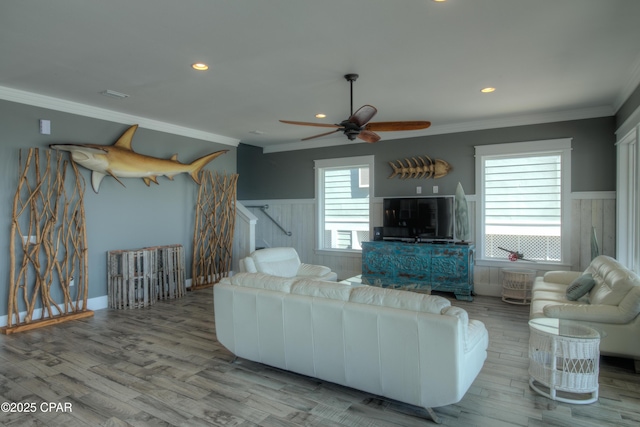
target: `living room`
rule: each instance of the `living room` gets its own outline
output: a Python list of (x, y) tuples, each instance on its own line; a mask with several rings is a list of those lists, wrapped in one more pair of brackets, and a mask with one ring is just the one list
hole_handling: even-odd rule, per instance
[[(153, 37), (173, 48), (172, 32), (154, 33), (156, 27), (170, 27), (163, 16), (171, 11), (188, 21), (188, 16), (167, 2), (162, 7), (141, 4), (130, 11), (135, 18), (119, 19), (131, 6), (127, 3), (113, 5), (102, 15), (89, 6), (69, 3), (58, 7), (36, 2), (23, 7), (2, 6), (0, 51), (6, 59), (0, 67), (0, 164), (4, 178), (0, 190), (5, 227), (0, 228), (0, 270), (6, 274), (0, 290), (0, 324), (7, 325), (11, 229), (15, 193), (28, 149), (37, 148), (44, 154), (51, 143), (113, 145), (131, 124), (140, 124), (132, 143), (135, 152), (167, 160), (176, 152), (183, 163), (219, 150), (228, 150), (205, 168), (224, 175), (239, 174), (237, 198), (257, 218), (256, 247), (294, 247), (304, 262), (329, 266), (342, 280), (362, 273), (362, 259), (358, 250), (336, 251), (318, 249), (315, 161), (372, 156), (370, 230), (382, 224), (383, 198), (454, 195), (459, 182), (467, 195), (472, 242), (479, 246), (479, 194), (476, 146), (570, 139), (571, 163), (566, 227), (571, 234), (562, 263), (518, 261), (475, 259), (475, 302), (454, 302), (487, 323), (491, 338), (489, 368), (461, 406), (436, 409), (448, 425), (500, 422), (504, 424), (553, 423), (568, 425), (575, 416), (588, 423), (593, 410), (602, 423), (615, 422), (601, 415), (615, 410), (620, 423), (639, 419), (637, 377), (629, 360), (606, 360), (603, 364), (603, 407), (563, 405), (534, 395), (521, 378), (525, 374), (528, 309), (500, 302), (503, 267), (533, 268), (539, 276), (550, 270), (584, 271), (591, 261), (591, 239), (594, 228), (601, 253), (623, 260), (628, 267), (637, 269), (637, 240), (628, 241), (634, 217), (620, 219), (620, 168), (622, 140), (640, 124), (639, 53), (634, 43), (637, 29), (624, 21), (638, 9), (632, 1), (581, 8), (575, 1), (546, 3), (554, 12), (534, 11), (552, 28), (560, 27), (558, 20), (568, 20), (566, 32), (593, 40), (587, 33), (614, 33), (587, 56), (588, 46), (567, 35), (549, 55), (558, 61), (553, 67), (534, 70), (541, 76), (557, 71), (554, 89), (566, 85), (594, 95), (588, 100), (547, 105), (537, 97), (542, 80), (531, 88), (498, 85), (494, 94), (480, 94), (480, 84), (490, 80), (487, 76), (458, 84), (475, 93), (467, 100), (454, 93), (435, 98), (436, 80), (447, 73), (442, 60), (460, 61), (465, 56), (485, 74), (484, 61), (471, 48), (420, 63), (408, 50), (401, 54), (384, 15), (393, 20), (409, 19), (407, 32), (421, 21), (410, 13), (423, 6), (413, 1), (404, 12), (378, 1), (379, 12), (362, 12), (378, 26), (376, 31), (360, 28), (366, 25), (351, 12), (372, 6), (356, 1), (340, 14), (341, 4), (301, 7), (289, 2), (278, 3), (280, 9), (261, 5), (251, 13), (219, 6), (221, 15), (237, 13), (246, 20), (213, 33), (197, 33), (209, 43), (235, 37), (246, 43), (210, 54), (234, 61), (232, 69), (217, 69), (221, 80), (211, 83), (212, 72), (185, 76), (159, 59), (167, 55), (156, 52), (150, 70), (133, 60), (137, 54), (149, 60), (143, 48)], [(190, 279), (197, 186), (185, 173), (149, 186), (141, 179), (105, 177), (97, 193), (91, 189), (91, 171), (79, 168), (86, 185), (84, 195), (88, 249), (88, 308), (96, 311), (96, 321), (121, 321), (130, 329), (136, 321), (120, 313), (107, 318), (107, 251), (171, 244), (184, 245)], [(281, 119), (316, 121), (306, 113), (337, 108), (324, 123), (348, 118), (349, 85), (342, 75), (352, 72), (361, 73), (353, 88), (354, 107), (371, 103), (380, 110), (375, 120), (431, 120), (433, 126), (423, 131), (380, 133), (382, 139), (374, 144), (351, 142), (344, 135), (299, 141), (322, 131), (277, 122)], [(57, 336), (54, 353), (41, 343), (30, 353), (31, 340), (47, 341), (46, 328), (21, 338), (2, 337), (0, 359), (7, 363), (0, 380), (8, 391), (3, 397), (29, 396), (42, 377), (27, 367), (21, 376), (13, 370), (22, 356), (34, 367), (41, 355), (49, 364), (64, 344)], [(169, 328), (174, 334), (185, 334), (184, 342), (163, 332), (127, 338), (145, 341), (170, 360), (178, 351), (161, 349), (160, 334), (169, 346), (184, 344), (193, 351), (178, 363), (193, 359), (226, 372), (220, 360), (232, 359), (219, 344), (212, 348), (197, 339), (211, 335), (204, 323), (211, 305), (210, 290), (189, 294), (196, 313), (193, 332)], [(357, 53), (342, 52), (331, 67), (301, 53), (305, 49), (284, 33), (259, 43), (261, 31), (249, 32), (262, 17), (281, 26), (275, 15), (291, 15), (291, 31), (304, 31), (306, 11), (315, 15), (314, 35), (334, 32), (333, 47), (341, 37)], [(391, 163), (419, 157), (445, 160), (452, 169), (441, 178), (391, 178)], [(504, 383), (512, 383), (534, 407), (549, 406), (531, 415), (528, 409), (513, 419), (479, 410), (483, 393), (504, 398), (496, 407), (505, 412), (511, 396)], [(388, 420), (374, 408), (388, 405), (374, 399), (357, 409), (346, 425), (413, 425), (410, 417)], [(107, 357), (92, 343), (125, 332), (117, 327), (90, 340), (82, 357), (91, 366)], [(194, 90), (180, 107), (160, 95), (178, 99), (183, 87), (169, 87), (169, 77), (155, 75), (162, 68)], [(104, 67), (112, 77), (91, 81), (92, 72), (70, 65), (75, 57), (95, 60), (93, 67)], [(604, 96), (596, 86), (592, 70), (579, 73), (591, 60), (610, 74)], [(442, 5), (430, 1), (425, 12), (438, 13), (435, 7), (449, 7), (438, 29), (463, 7), (459, 0), (450, 0)], [(324, 384), (321, 393), (335, 392), (340, 403), (362, 400), (363, 395)], [(447, 104), (456, 103), (475, 113), (459, 121), (442, 116)], [(289, 388), (309, 389), (314, 381), (276, 372)], [(186, 301), (166, 307), (173, 322), (190, 312)], [(112, 30), (124, 52), (102, 50), (99, 38), (110, 39)], [(510, 378), (490, 385), (489, 377), (499, 375), (499, 358), (506, 359)], [(204, 48), (189, 47), (179, 54), (181, 60), (195, 61)], [(527, 111), (513, 100), (496, 107), (505, 92), (520, 100), (531, 98)], [(95, 28), (97, 37), (67, 50), (65, 46)], [(309, 423), (331, 422), (340, 425), (339, 417), (326, 408), (323, 416)], [(268, 61), (270, 54), (293, 68), (284, 74)], [(124, 99), (98, 95), (109, 88), (132, 94)], [(268, 377), (272, 376), (256, 364), (245, 363), (241, 376), (252, 370)], [(91, 335), (66, 325), (59, 332), (68, 340), (68, 334)], [(213, 349), (217, 359), (205, 361), (199, 348)], [(183, 414), (162, 419), (189, 424), (190, 417)], [(58, 394), (44, 394), (52, 401), (71, 395), (70, 388)], [(414, 98), (429, 99), (431, 90), (435, 97), (417, 110)], [(372, 62), (402, 62), (402, 67), (375, 66)], [(404, 99), (415, 108), (413, 113), (400, 112)], [(152, 99), (147, 111), (136, 103), (146, 96)], [(200, 111), (180, 111), (197, 99)], [(299, 41), (320, 50), (321, 44), (304, 37)], [(294, 62), (307, 63), (308, 74), (300, 73)], [(86, 85), (99, 101), (86, 101)], [(263, 418), (248, 418), (253, 424), (270, 425)], [(505, 1), (494, 1), (489, 8), (509, 7)], [(270, 112), (253, 121), (250, 111)], [(127, 86), (118, 82), (125, 74), (133, 76)], [(93, 319), (77, 323), (101, 328)], [(366, 43), (358, 34), (370, 35), (375, 43)], [(50, 124), (50, 133), (42, 132), (42, 120)], [(284, 47), (265, 50), (279, 39)], [(109, 350), (109, 360), (125, 353)], [(465, 40), (453, 39), (450, 44), (459, 48)], [(318, 105), (301, 106), (316, 96)], [(525, 63), (526, 53), (510, 61)], [(415, 56), (425, 56), (432, 51), (419, 49)], [(600, 26), (594, 24), (603, 15), (608, 19)], [(140, 322), (153, 329), (159, 326), (145, 320)], [(346, 27), (352, 27), (352, 39), (346, 38)], [(462, 39), (469, 40), (475, 32), (470, 29)], [(516, 74), (516, 67), (503, 70), (505, 74)], [(476, 23), (473, 30), (493, 27)], [(281, 77), (267, 76), (270, 67)], [(28, 82), (31, 73), (43, 80)], [(447, 44), (446, 39), (436, 38), (434, 44)], [(196, 22), (207, 24), (204, 12)], [(128, 38), (142, 44), (128, 47)], [(503, 322), (485, 317), (488, 311)], [(507, 348), (513, 339), (515, 356)], [(149, 310), (138, 316), (163, 313)], [(51, 57), (38, 49), (57, 52)], [(475, 420), (459, 413), (479, 415)], [(412, 67), (417, 71), (396, 75)], [(625, 391), (611, 385), (619, 381)], [(102, 413), (98, 423), (108, 423)], [(75, 20), (77, 12), (87, 21)]]

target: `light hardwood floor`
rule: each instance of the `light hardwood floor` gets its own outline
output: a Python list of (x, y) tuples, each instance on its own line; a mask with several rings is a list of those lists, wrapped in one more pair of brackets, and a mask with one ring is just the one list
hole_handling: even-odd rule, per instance
[[(215, 340), (211, 288), (189, 293), (179, 300), (159, 301), (148, 309), (96, 311), (95, 317), (9, 336), (0, 336), (0, 402), (36, 403), (35, 413), (0, 413), (0, 425), (7, 426), (312, 426), (417, 426), (432, 425), (424, 410), (395, 402), (390, 402), (369, 394), (240, 359), (231, 365), (233, 356)], [(536, 394), (528, 386), (528, 307), (509, 305), (497, 298), (477, 296), (474, 302), (452, 302), (486, 324), (490, 334), (489, 355), (482, 371), (460, 403), (434, 409), (446, 426), (638, 426), (640, 422), (640, 375), (636, 375), (630, 360), (601, 357), (600, 400), (592, 405), (573, 405), (552, 401)], [(41, 402), (70, 403), (71, 412), (41, 411)]]

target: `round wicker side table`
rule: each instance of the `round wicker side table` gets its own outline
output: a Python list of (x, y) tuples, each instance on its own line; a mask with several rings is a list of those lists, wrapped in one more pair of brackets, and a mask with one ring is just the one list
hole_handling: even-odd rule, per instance
[(529, 353), (530, 364), (529, 369), (530, 379), (529, 383), (531, 388), (540, 394), (553, 400), (577, 404), (587, 404), (598, 400), (599, 351), (600, 335), (595, 329), (573, 322), (560, 319), (541, 318), (529, 321), (530, 330)]
[(537, 271), (529, 269), (524, 269), (502, 268), (502, 300), (507, 303), (525, 305), (531, 303), (531, 292), (534, 279)]

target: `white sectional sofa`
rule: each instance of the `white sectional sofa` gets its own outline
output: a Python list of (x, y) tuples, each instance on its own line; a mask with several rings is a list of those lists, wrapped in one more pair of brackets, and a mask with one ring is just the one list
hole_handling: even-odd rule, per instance
[[(595, 258), (584, 272), (562, 271), (551, 271), (535, 280), (532, 290), (532, 300), (530, 308), (530, 318), (548, 317), (572, 320), (592, 327), (601, 333), (600, 350), (601, 354), (634, 359), (636, 372), (640, 372), (640, 278), (613, 258), (606, 256), (600, 256)], [(587, 273), (593, 278), (593, 287), (584, 295), (574, 302), (568, 299), (567, 290), (574, 281)]]
[(452, 404), (460, 401), (480, 371), (487, 356), (488, 334), (483, 322), (468, 319), (467, 312), (442, 297), (368, 286), (353, 287), (347, 284), (307, 279), (277, 277), (261, 273), (239, 273), (214, 285), (215, 326), (218, 341), (236, 356), (305, 375), (314, 377), (425, 408), (437, 419), (431, 408)]

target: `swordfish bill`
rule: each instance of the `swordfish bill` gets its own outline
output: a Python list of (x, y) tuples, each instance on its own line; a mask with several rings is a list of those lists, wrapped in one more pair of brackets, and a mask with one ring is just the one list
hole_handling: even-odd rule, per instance
[(144, 155), (134, 152), (131, 146), (133, 137), (139, 125), (133, 125), (111, 146), (88, 144), (77, 145), (73, 144), (52, 144), (49, 148), (69, 152), (73, 161), (92, 171), (91, 182), (93, 189), (97, 194), (103, 178), (107, 175), (111, 176), (124, 186), (119, 178), (142, 178), (147, 186), (152, 182), (158, 185), (157, 176), (165, 176), (172, 180), (175, 175), (182, 173), (188, 173), (195, 182), (200, 184), (199, 173), (208, 163), (229, 150), (220, 150), (197, 159), (189, 164), (182, 163), (177, 160), (177, 153), (169, 159), (163, 159)]

